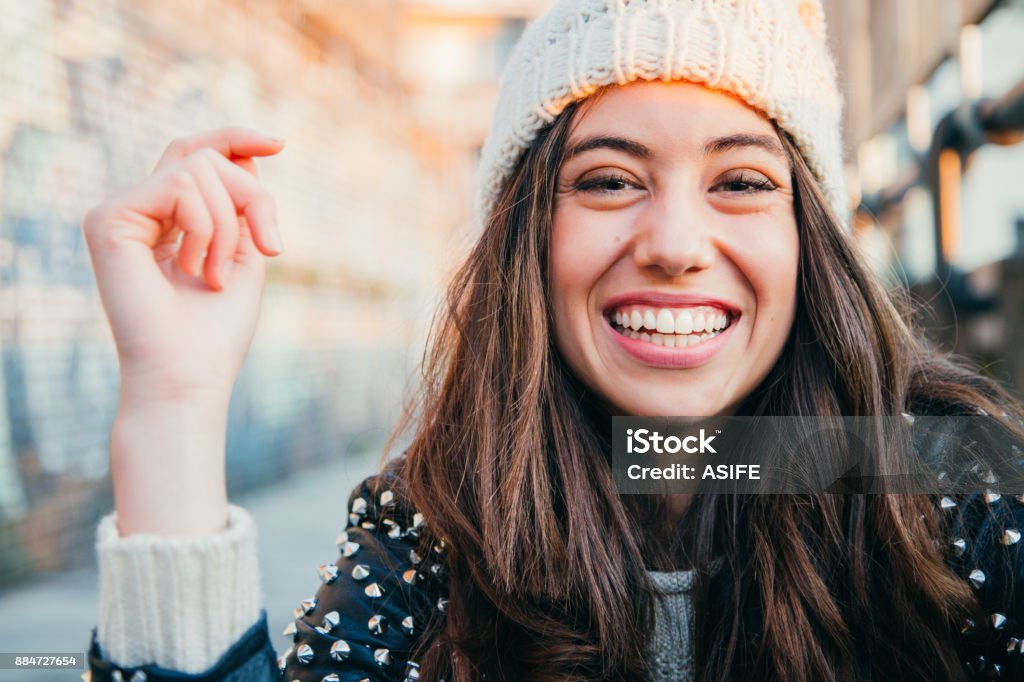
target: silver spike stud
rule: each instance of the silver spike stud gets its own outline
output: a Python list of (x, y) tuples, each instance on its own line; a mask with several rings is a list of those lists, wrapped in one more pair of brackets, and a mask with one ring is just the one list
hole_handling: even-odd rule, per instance
[(301, 644), (296, 651), (296, 660), (303, 665), (308, 665), (312, 663), (314, 656), (314, 652), (311, 646), (307, 644)]
[(300, 606), (293, 609), (293, 621), (298, 619), (305, 615), (303, 608)]
[(368, 626), (369, 632), (375, 636), (383, 636), (387, 629), (388, 623), (386, 616), (379, 614), (374, 614), (368, 621)]
[(361, 516), (366, 514), (368, 505), (366, 500), (361, 497), (356, 497), (353, 501), (351, 507), (351, 513), (357, 514)]
[(376, 530), (376, 525), (374, 521), (368, 520), (364, 520), (359, 524), (361, 528), (369, 530)]
[(323, 564), (318, 567), (318, 573), (323, 583), (329, 585), (336, 581), (339, 574), (339, 570), (336, 564), (329, 563), (327, 564)]
[(366, 564), (357, 564), (353, 569), (351, 575), (355, 581), (361, 581), (367, 578), (370, 574), (370, 567)]
[(1002, 629), (1005, 625), (1007, 621), (1007, 617), (1005, 615), (998, 613), (993, 613), (991, 616), (991, 620), (993, 628), (997, 630)]
[(335, 673), (330, 673), (322, 678), (320, 682), (340, 682), (340, 677)]
[(383, 519), (382, 524), (387, 528), (386, 533), (389, 538), (396, 539), (401, 538), (402, 534), (400, 525), (391, 519)]
[(412, 530), (421, 530), (425, 524), (425, 519), (424, 515), (420, 512), (415, 512), (413, 515), (413, 521)]
[(354, 555), (358, 552), (360, 548), (359, 544), (355, 542), (349, 541), (344, 544), (342, 548), (342, 555), (345, 557), (350, 557)]
[(121, 671), (115, 669), (111, 674), (111, 679), (115, 682), (124, 682), (124, 678)]
[(303, 600), (300, 604), (299, 609), (301, 609), (302, 615), (308, 615), (312, 613), (316, 608), (318, 604), (318, 599), (315, 597), (311, 597)]
[(349, 542), (349, 535), (347, 531), (343, 531), (336, 537), (335, 543), (339, 550), (343, 547), (345, 543)]
[(282, 632), (282, 635), (287, 636), (294, 636), (297, 632), (297, 627), (294, 620), (286, 626)]
[(1021, 640), (1015, 637), (1010, 637), (1007, 641), (1006, 652), (1011, 654), (1017, 652), (1020, 646)]
[(348, 514), (348, 522), (349, 526), (357, 526), (361, 519), (360, 515), (352, 513)]
[(384, 594), (384, 590), (378, 583), (374, 582), (369, 584), (364, 588), (364, 592), (367, 597), (374, 599), (381, 598)]
[(911, 414), (903, 411), (902, 415), (906, 421), (910, 424), (914, 423), (915, 419), (914, 415)]
[(420, 673), (419, 671), (420, 667), (418, 663), (411, 661), (407, 661), (405, 672), (405, 682), (415, 682), (420, 679)]
[(337, 662), (341, 662), (347, 660), (349, 657), (351, 652), (351, 648), (347, 641), (339, 639), (332, 644), (329, 652), (332, 659)]
[(1007, 546), (1017, 544), (1021, 538), (1021, 532), (1017, 529), (1006, 529), (1003, 533), (1001, 539), (1002, 544)]
[(417, 565), (422, 562), (422, 558), (418, 552), (414, 549), (409, 549), (409, 557), (410, 561), (413, 565)]
[(962, 538), (956, 538), (950, 543), (954, 553), (957, 556), (962, 556), (966, 553), (967, 545), (966, 540)]
[(948, 496), (944, 496), (940, 501), (940, 505), (941, 509), (948, 511), (955, 508), (957, 504), (953, 499)]
[(332, 611), (324, 615), (322, 625), (316, 627), (315, 629), (322, 634), (327, 635), (340, 623), (340, 617), (338, 611)]
[(987, 502), (990, 504), (994, 503), (1000, 500), (1002, 496), (998, 493), (990, 490), (988, 490), (985, 494), (986, 503)]
[(379, 502), (382, 507), (389, 507), (394, 505), (394, 493), (389, 489), (382, 492), (379, 498)]
[(147, 682), (147, 676), (145, 672), (141, 670), (136, 670), (132, 675), (129, 682)]
[(379, 648), (374, 650), (373, 655), (375, 661), (378, 666), (383, 667), (389, 665), (391, 661), (389, 649), (383, 648)]
[(417, 578), (417, 570), (410, 568), (403, 572), (402, 577), (403, 581), (410, 585), (415, 585)]
[(974, 619), (966, 618), (963, 626), (960, 632), (965, 635), (973, 633), (976, 626)]
[(968, 578), (974, 588), (979, 589), (983, 586), (986, 580), (986, 574), (981, 570), (976, 568), (970, 572)]
[(990, 485), (999, 482), (997, 477), (992, 469), (988, 469), (982, 479), (983, 482)]
[(413, 617), (410, 615), (404, 618), (401, 622), (401, 626), (403, 630), (409, 636), (413, 636), (414, 632), (414, 624)]
[(449, 600), (442, 597), (437, 600), (436, 605), (438, 612), (445, 613)]

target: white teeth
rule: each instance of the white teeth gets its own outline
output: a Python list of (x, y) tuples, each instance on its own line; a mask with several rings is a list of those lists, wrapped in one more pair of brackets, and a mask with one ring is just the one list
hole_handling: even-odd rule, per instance
[(682, 310), (677, 314), (675, 322), (675, 333), (680, 334), (690, 334), (693, 330), (693, 319), (689, 310)]
[(675, 322), (672, 312), (666, 309), (662, 309), (658, 313), (656, 320), (656, 330), (661, 333), (670, 334), (675, 331)]
[(713, 309), (705, 308), (675, 310), (666, 308), (647, 308), (634, 307), (616, 311), (609, 316), (615, 325), (621, 329), (621, 333), (629, 338), (642, 340), (655, 345), (673, 348), (685, 348), (715, 337), (730, 325), (730, 317), (728, 313), (719, 312)]

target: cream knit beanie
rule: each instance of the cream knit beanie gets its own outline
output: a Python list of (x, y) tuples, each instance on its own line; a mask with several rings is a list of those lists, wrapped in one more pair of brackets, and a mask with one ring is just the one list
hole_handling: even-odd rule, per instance
[(476, 210), (483, 224), (514, 167), (539, 132), (572, 102), (585, 98), (604, 86), (642, 80), (686, 80), (734, 94), (772, 119), (792, 135), (837, 216), (846, 225), (849, 211), (843, 164), (841, 132), (841, 99), (836, 82), (835, 67), (825, 41), (826, 29), (820, 0), (560, 0), (543, 16), (528, 26), (511, 56), (503, 74), (495, 117), (483, 149), (478, 172)]

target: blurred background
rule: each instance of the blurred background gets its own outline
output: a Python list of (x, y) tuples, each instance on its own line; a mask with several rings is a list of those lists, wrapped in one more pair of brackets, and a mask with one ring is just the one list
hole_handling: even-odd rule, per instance
[[(228, 451), (230, 493), (258, 517), (267, 608), (282, 628), (292, 605), (315, 588), (315, 565), (332, 558), (348, 490), (371, 469), (408, 393), (415, 384), (425, 333), (446, 277), (473, 239), (470, 193), (477, 155), (490, 121), (501, 67), (527, 21), (548, 6), (543, 0), (2, 0), (0, 10), (0, 396), (0, 651), (84, 651), (95, 616), (94, 525), (112, 507), (107, 450), (119, 389), (116, 356), (94, 283), (79, 223), (87, 208), (143, 179), (171, 138), (229, 124), (252, 126), (288, 139), (285, 152), (260, 166), (262, 180), (277, 199), (285, 249), (270, 265), (260, 328), (232, 399)], [(1024, 395), (1024, 190), (1024, 0), (824, 0), (846, 100), (844, 127), (850, 194), (858, 209), (854, 232), (876, 268), (895, 286), (910, 288), (921, 303), (924, 323), (941, 346), (965, 355)], [(19, 672), (17, 679), (70, 679), (65, 674)]]

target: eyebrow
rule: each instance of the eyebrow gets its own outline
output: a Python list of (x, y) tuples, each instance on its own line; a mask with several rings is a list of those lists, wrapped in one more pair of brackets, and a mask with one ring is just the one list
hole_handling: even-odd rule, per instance
[[(752, 147), (761, 149), (776, 157), (788, 165), (788, 157), (779, 142), (773, 136), (748, 133), (738, 133), (708, 140), (702, 150), (702, 156), (706, 157), (742, 147)], [(655, 154), (650, 148), (634, 140), (616, 136), (598, 135), (585, 138), (570, 146), (565, 157), (567, 161), (588, 151), (601, 148), (617, 150), (641, 159), (649, 159)]]

